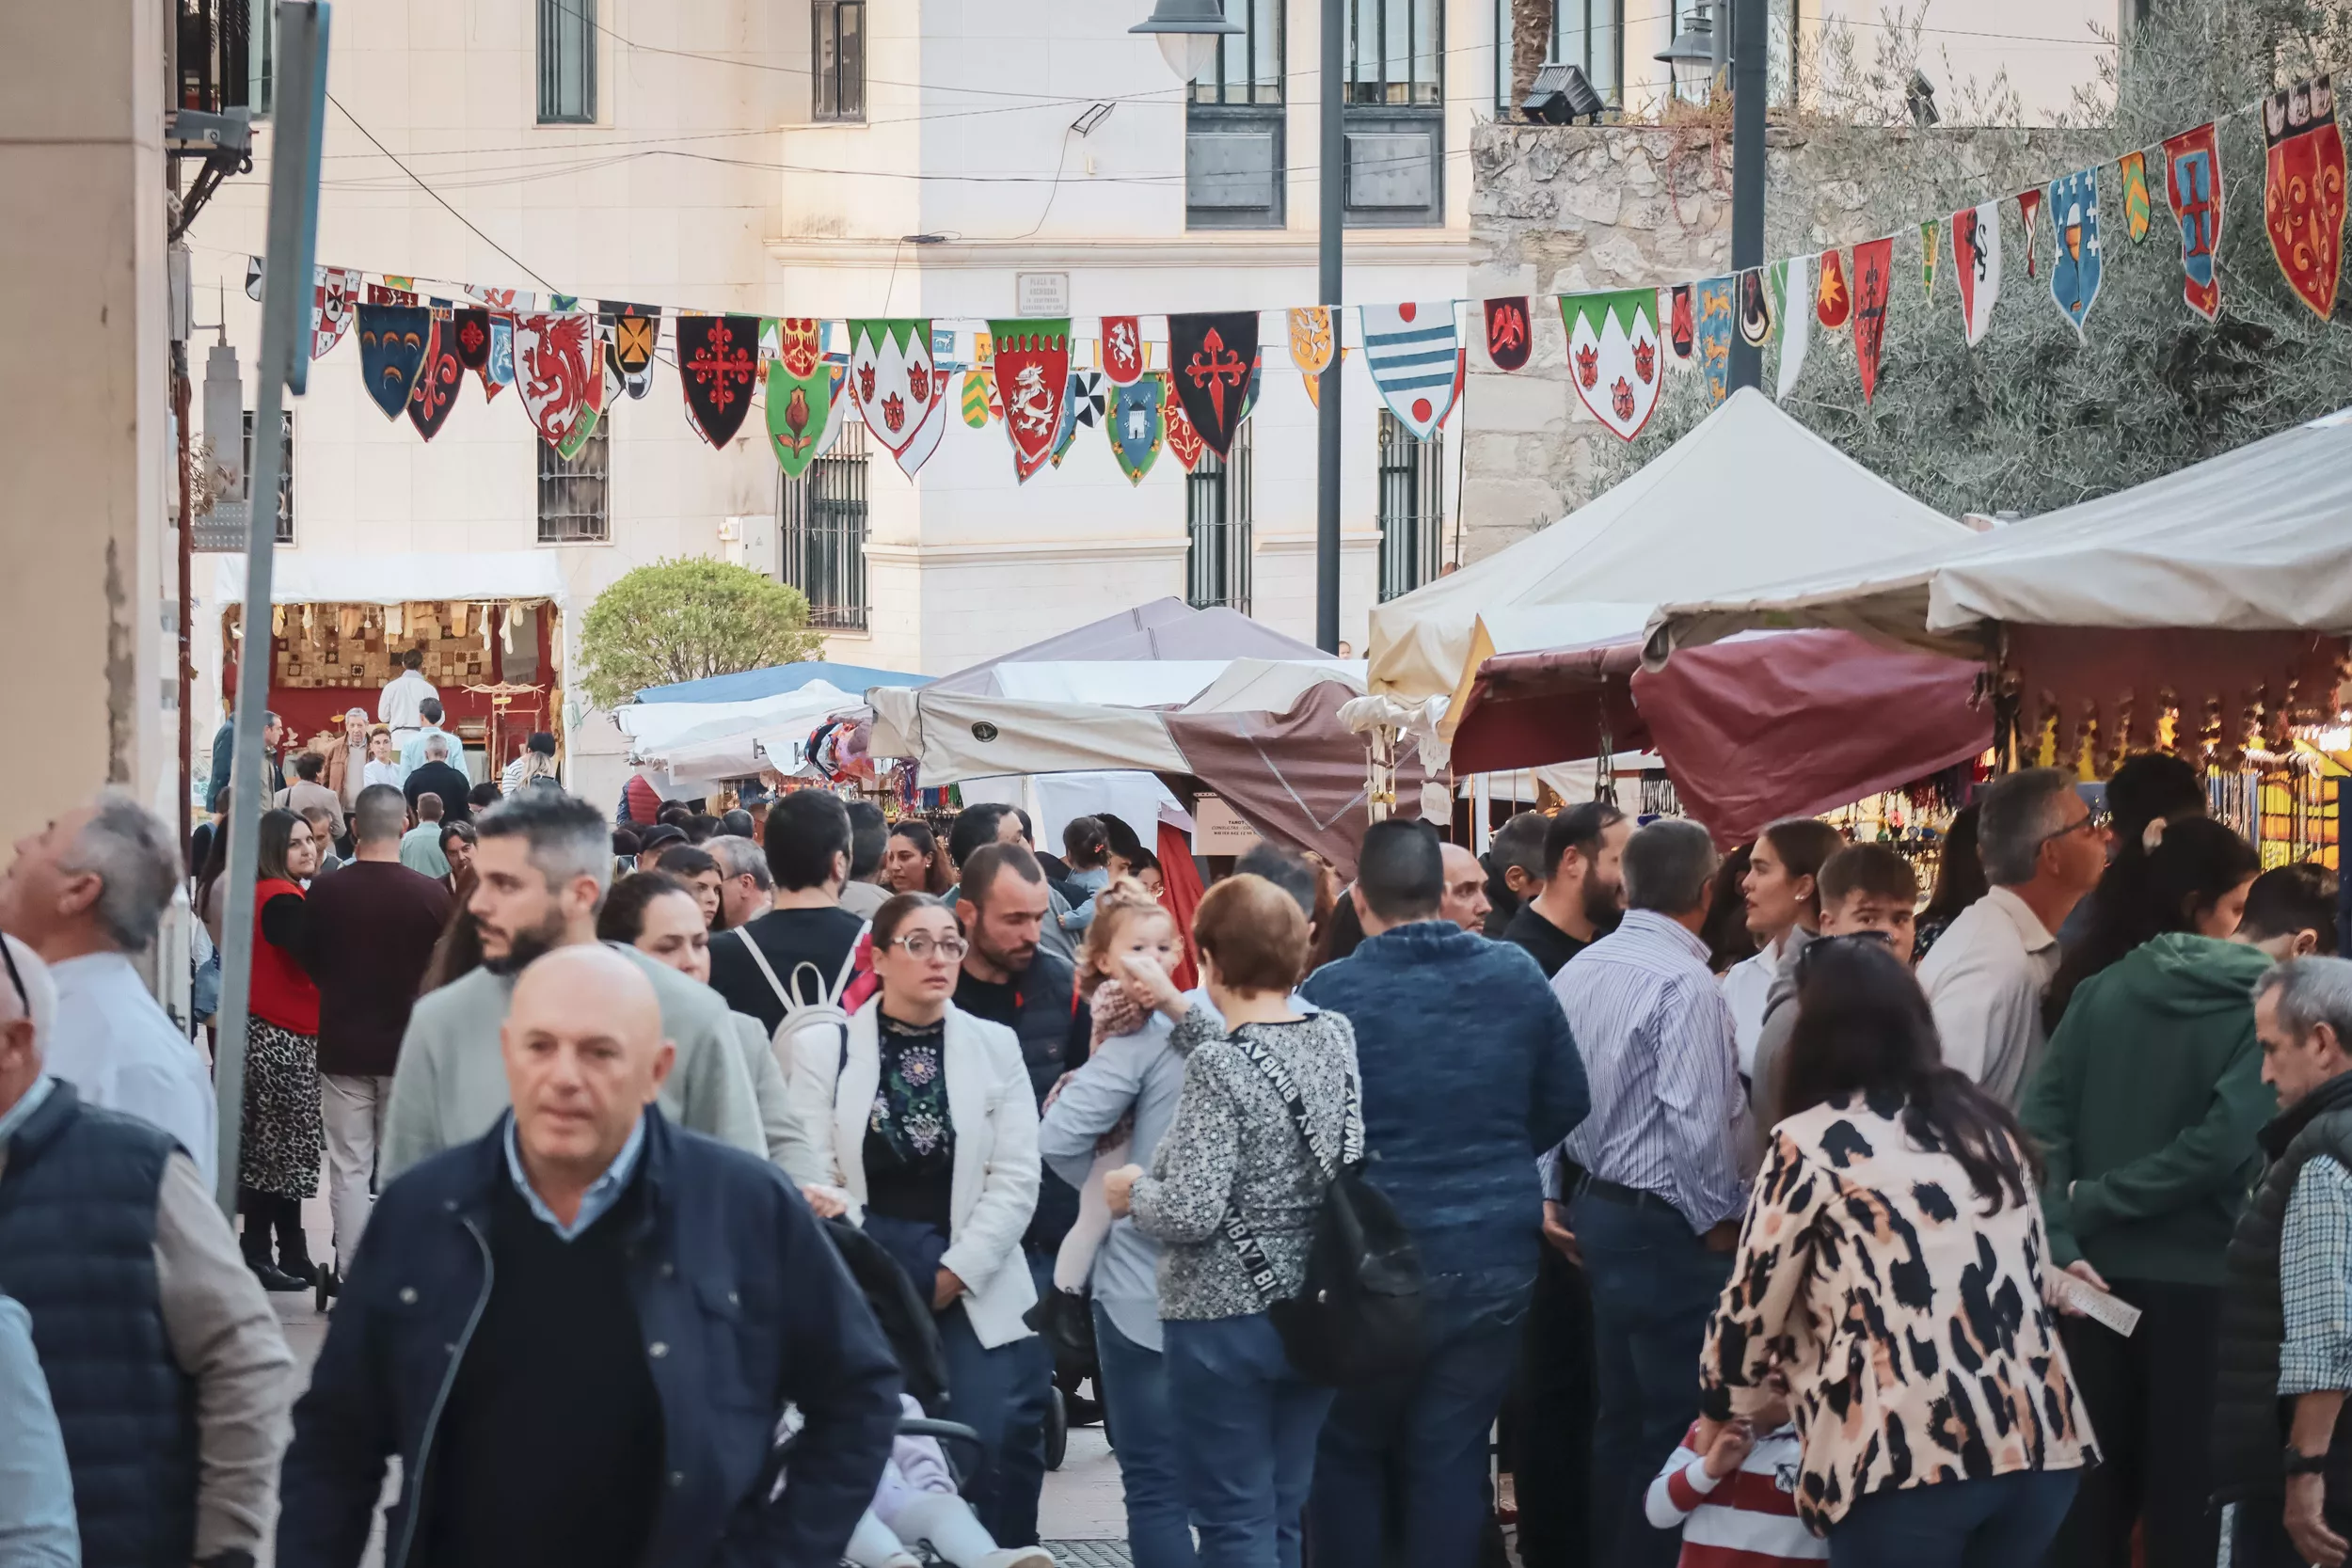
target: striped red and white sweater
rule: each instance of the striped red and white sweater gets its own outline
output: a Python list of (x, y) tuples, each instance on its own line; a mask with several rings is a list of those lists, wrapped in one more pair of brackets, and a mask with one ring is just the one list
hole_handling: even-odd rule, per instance
[(1679, 1568), (1767, 1568), (1828, 1560), (1828, 1542), (1811, 1534), (1798, 1515), (1794, 1490), (1799, 1473), (1800, 1443), (1794, 1424), (1759, 1436), (1739, 1470), (1720, 1481), (1707, 1474), (1703, 1454), (1695, 1449), (1696, 1425), (1686, 1435), (1648, 1491), (1645, 1508), (1650, 1524), (1661, 1529), (1680, 1528), (1684, 1537)]

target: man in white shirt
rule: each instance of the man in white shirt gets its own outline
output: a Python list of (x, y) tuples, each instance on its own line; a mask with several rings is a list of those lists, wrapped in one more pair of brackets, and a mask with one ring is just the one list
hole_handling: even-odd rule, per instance
[(409, 732), (404, 742), (395, 731), (395, 740), (404, 768), (411, 774), (428, 761), (427, 748), (433, 736), (439, 735), (448, 742), (448, 753), (444, 760), (465, 772), (463, 743), (456, 735), (443, 728), (444, 709), (437, 697), (427, 697), (421, 703), (419, 711), (423, 727)]
[(400, 654), (401, 673), (381, 689), (376, 717), (392, 730), (395, 751), (402, 750), (421, 727), (421, 705), (428, 700), (437, 700), (437, 690), (421, 673), (422, 655), (413, 647)]
[(55, 1028), (49, 1037), (46, 1069), (74, 1085), (83, 1101), (140, 1117), (174, 1136), (190, 1158), (208, 1189), (214, 1186), (217, 1153), (215, 1097), (206, 1060), (151, 994), (130, 959), (151, 944), (182, 869), (173, 836), (164, 824), (122, 792), (108, 789), (91, 804), (60, 816), (17, 843), (13, 862), (0, 880), (0, 929), (26, 943), (47, 963), (58, 995)]
[(2077, 902), (2095, 887), (2106, 866), (2108, 829), (2092, 812), (2064, 770), (2042, 767), (1997, 780), (1979, 799), (1979, 851), (1991, 891), (1954, 920), (1921, 964), (1917, 976), (1928, 994), (1942, 1041), (1944, 1061), (2011, 1107), (2045, 1041), (2042, 998), (2061, 958), (2056, 931)]

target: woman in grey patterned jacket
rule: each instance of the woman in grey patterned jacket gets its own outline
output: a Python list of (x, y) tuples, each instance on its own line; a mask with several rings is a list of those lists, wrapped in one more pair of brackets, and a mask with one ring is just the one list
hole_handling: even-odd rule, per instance
[[(1161, 977), (1157, 1004), (1177, 1020), (1174, 1045), (1191, 1053), (1174, 1124), (1159, 1145), (1150, 1176), (1130, 1165), (1105, 1180), (1110, 1206), (1164, 1244), (1158, 1281), (1167, 1366), (1203, 1568), (1295, 1568), (1300, 1560), (1300, 1513), (1311, 1486), (1314, 1449), (1334, 1393), (1303, 1381), (1292, 1366), (1265, 1307), (1301, 1289), (1315, 1217), (1342, 1151), (1361, 1147), (1360, 1098), (1352, 1029), (1339, 1013), (1300, 1016), (1289, 999), (1307, 961), (1307, 922), (1291, 895), (1254, 875), (1221, 881), (1201, 902), (1194, 927), (1212, 1009), (1187, 1006)], [(1309, 1139), (1302, 1139), (1279, 1080), (1286, 1081), (1304, 1105)], [(1257, 1256), (1232, 1232), (1228, 1216), (1237, 1216)]]

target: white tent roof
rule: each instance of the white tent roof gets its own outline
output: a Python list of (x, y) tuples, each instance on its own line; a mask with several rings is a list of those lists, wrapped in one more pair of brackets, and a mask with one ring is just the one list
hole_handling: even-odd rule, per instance
[(1942, 651), (1977, 652), (1983, 622), (2110, 628), (2198, 627), (2236, 631), (2296, 630), (2352, 635), (2352, 408), (2121, 492), (1866, 569), (1782, 574), (1770, 585), (1735, 597), (1679, 593), (1653, 625), (1651, 653), (1714, 641), (1755, 626), (1836, 626)]
[(633, 704), (617, 710), (612, 717), (631, 740), (630, 752), (644, 762), (666, 767), (673, 780), (712, 780), (757, 774), (773, 757), (775, 767), (791, 767), (791, 743), (803, 738), (819, 720), (864, 706), (864, 698), (818, 681), (790, 692), (747, 702), (721, 704)]
[(1790, 418), (1758, 391), (1742, 389), (1635, 475), (1553, 525), (1504, 550), (1372, 611), (1371, 689), (1412, 701), (1459, 690), (1492, 652), (1591, 644), (1634, 638), (1650, 610), (1661, 602), (1729, 593), (1807, 570), (1853, 569), (1901, 552), (1969, 537), (1966, 530), (1872, 474)]
[[(538, 550), (370, 556), (279, 551), (274, 562), (271, 598), (274, 604), (329, 603), (388, 605), (410, 602), (542, 599), (564, 605), (568, 597), (556, 551)], [(214, 604), (242, 604), (245, 589), (245, 556), (215, 556)]]

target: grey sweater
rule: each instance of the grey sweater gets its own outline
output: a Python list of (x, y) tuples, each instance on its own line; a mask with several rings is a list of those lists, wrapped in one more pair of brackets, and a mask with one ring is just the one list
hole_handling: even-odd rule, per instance
[(1254, 1233), (1278, 1280), (1271, 1299), (1287, 1299), (1300, 1289), (1326, 1179), (1297, 1132), (1279, 1091), (1232, 1040), (1247, 1037), (1283, 1064), (1296, 1086), (1318, 1135), (1332, 1153), (1362, 1137), (1353, 1030), (1343, 1015), (1323, 1011), (1295, 1023), (1245, 1025), (1228, 1039), (1213, 1009), (1197, 1006), (1176, 1025), (1170, 1044), (1189, 1055), (1174, 1124), (1154, 1153), (1152, 1173), (1135, 1182), (1131, 1208), (1136, 1227), (1164, 1244), (1158, 1273), (1160, 1318), (1169, 1321), (1215, 1320), (1253, 1315), (1267, 1307), (1219, 1225), (1236, 1206)]

